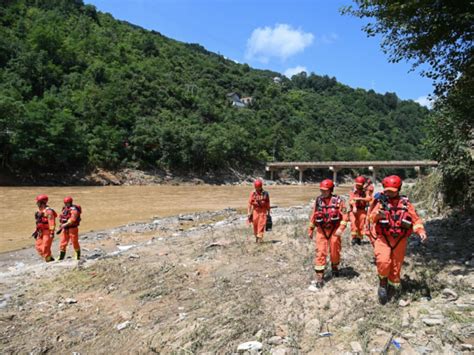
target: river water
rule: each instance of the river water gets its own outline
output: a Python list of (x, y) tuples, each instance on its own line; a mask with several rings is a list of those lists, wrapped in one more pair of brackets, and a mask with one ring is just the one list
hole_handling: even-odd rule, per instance
[[(153, 185), (151, 186), (61, 187), (0, 187), (0, 252), (10, 251), (32, 246), (35, 242), (30, 236), (35, 229), (34, 216), (36, 209), (35, 196), (39, 194), (47, 194), (49, 198), (49, 205), (59, 213), (63, 205), (62, 201), (64, 197), (69, 195), (74, 198), (74, 203), (81, 205), (82, 209), (82, 220), (79, 233), (101, 230), (139, 221), (148, 221), (155, 217), (164, 217), (193, 212), (221, 210), (225, 208), (235, 208), (244, 212), (252, 186), (213, 186), (209, 185), (179, 186), (171, 186)], [(285, 207), (307, 203), (319, 193), (319, 189), (317, 185), (290, 186), (284, 185), (265, 187), (270, 194), (272, 206)], [(336, 193), (348, 193), (349, 187), (336, 188)]]

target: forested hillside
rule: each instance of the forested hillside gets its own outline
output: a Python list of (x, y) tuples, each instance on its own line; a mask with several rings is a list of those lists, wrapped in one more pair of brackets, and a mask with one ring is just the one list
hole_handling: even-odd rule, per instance
[[(265, 160), (327, 160), (414, 159), (427, 157), (423, 147), (428, 110), (412, 101), (402, 101), (393, 93), (382, 94), (348, 87), (327, 76), (300, 74), (275, 84), (274, 79), (279, 73), (252, 69), (247, 64), (239, 64), (206, 50), (198, 44), (185, 44), (115, 19), (78, 0), (19, 0), (3, 1), (0, 10), (0, 143), (2, 168), (15, 173), (38, 171), (49, 172), (67, 168), (97, 168), (115, 169), (125, 167), (144, 169), (162, 168), (187, 172), (200, 172), (229, 167), (240, 169), (253, 168)], [(227, 95), (232, 92), (254, 99), (249, 106), (242, 108), (233, 107)]]

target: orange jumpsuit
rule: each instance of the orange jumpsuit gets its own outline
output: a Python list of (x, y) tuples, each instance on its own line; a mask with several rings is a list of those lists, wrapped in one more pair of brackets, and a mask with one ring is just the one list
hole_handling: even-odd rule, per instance
[(80, 255), (79, 233), (78, 228), (80, 220), (80, 213), (77, 207), (73, 205), (74, 206), (68, 207), (64, 207), (61, 216), (61, 223), (67, 223), (70, 225), (63, 228), (61, 236), (60, 247), (60, 259), (64, 258), (67, 246), (71, 240), (76, 255), (76, 259), (79, 259)]
[[(316, 272), (324, 272), (329, 247), (331, 264), (333, 269), (337, 269), (340, 262), (341, 240), (340, 234), (344, 233), (348, 219), (344, 201), (338, 195), (331, 195), (327, 198), (317, 197), (315, 204), (310, 220), (309, 232), (311, 235), (316, 227), (316, 236), (315, 241), (316, 253), (314, 261), (314, 268)], [(337, 216), (338, 221), (330, 221), (331, 215)]]
[[(366, 233), (366, 208), (368, 204), (372, 201), (374, 188), (371, 183), (367, 188), (359, 189), (355, 188), (349, 195), (349, 203), (351, 210), (349, 214), (350, 218), (351, 226), (351, 239), (363, 239), (363, 237)], [(363, 200), (356, 201), (354, 198), (362, 198)]]
[(35, 247), (39, 255), (47, 261), (52, 261), (53, 259), (51, 255), (51, 246), (54, 238), (55, 220), (57, 216), (56, 212), (50, 207), (46, 206), (45, 208), (40, 208), (35, 214), (36, 226), (36, 230), (38, 234), (36, 238)]
[(370, 222), (370, 216), (373, 210), (377, 204), (379, 202), (375, 199), (373, 199), (369, 205), (368, 207), (365, 228), (365, 236), (366, 234), (373, 248), (375, 246), (374, 245), (376, 238), (375, 224)]
[[(369, 217), (374, 226), (373, 230), (376, 232), (376, 239), (374, 244), (378, 274), (380, 279), (388, 278), (388, 283), (394, 287), (400, 287), (400, 280), (401, 268), (404, 260), (408, 238), (413, 231), (417, 233), (424, 230), (423, 222), (416, 212), (413, 206), (406, 197), (400, 196), (388, 200), (389, 211), (385, 211), (380, 201), (376, 204), (371, 212)], [(407, 221), (409, 225), (404, 228), (398, 225), (402, 220)], [(387, 215), (386, 219), (378, 214), (381, 209)], [(394, 218), (397, 213), (398, 217)]]
[(251, 192), (248, 202), (248, 211), (252, 218), (253, 228), (255, 237), (261, 241), (263, 238), (267, 219), (267, 215), (270, 210), (270, 200), (268, 191), (260, 190), (262, 191), (255, 191)]

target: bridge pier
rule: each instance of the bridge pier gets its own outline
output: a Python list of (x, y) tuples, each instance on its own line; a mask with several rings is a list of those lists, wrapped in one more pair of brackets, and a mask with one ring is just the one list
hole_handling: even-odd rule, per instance
[(298, 170), (299, 172), (299, 184), (302, 184), (303, 182), (303, 172), (307, 169), (303, 169), (297, 166), (296, 165), (295, 170)]
[(335, 168), (337, 167), (330, 166), (329, 168), (333, 173), (333, 181), (334, 185), (337, 185), (337, 172), (341, 169)]
[(421, 174), (421, 167), (419, 166), (415, 166), (414, 169), (417, 175), (417, 178), (420, 178)]
[(371, 166), (368, 167), (368, 168), (372, 173), (372, 180), (375, 185), (376, 183), (377, 173), (377, 169), (375, 167)]
[(270, 180), (274, 180), (274, 171), (267, 166), (266, 166), (265, 170), (268, 172), (270, 172)]

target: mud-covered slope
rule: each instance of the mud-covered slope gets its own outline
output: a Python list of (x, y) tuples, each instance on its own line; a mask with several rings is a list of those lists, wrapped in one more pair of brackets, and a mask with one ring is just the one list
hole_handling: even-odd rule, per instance
[[(88, 234), (83, 242), (86, 258), (79, 265), (71, 260), (61, 263), (8, 266), (6, 260), (0, 278), (4, 301), (0, 310), (0, 353), (161, 353), (236, 352), (239, 344), (253, 340), (261, 342), (265, 353), (341, 353), (346, 351), (381, 352), (385, 349), (395, 353), (397, 345), (406, 353), (446, 353), (469, 350), (474, 342), (473, 313), (474, 309), (472, 260), (473, 241), (466, 238), (473, 223), (469, 220), (432, 220), (426, 225), (431, 238), (427, 247), (419, 245), (415, 239), (410, 243), (405, 265), (404, 292), (401, 300), (381, 307), (376, 300), (376, 274), (369, 243), (354, 247), (349, 246), (347, 233), (344, 238), (342, 257), (342, 276), (334, 280), (328, 272), (326, 286), (317, 292), (311, 287), (314, 247), (304, 234), (309, 207), (274, 210), (275, 227), (262, 246), (255, 244), (242, 216), (233, 210), (163, 219), (147, 224), (136, 224), (98, 234)], [(135, 241), (129, 249), (121, 243)]]

